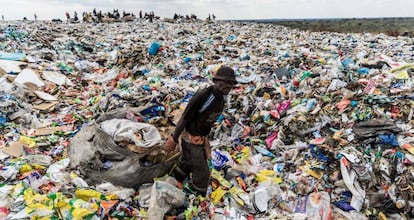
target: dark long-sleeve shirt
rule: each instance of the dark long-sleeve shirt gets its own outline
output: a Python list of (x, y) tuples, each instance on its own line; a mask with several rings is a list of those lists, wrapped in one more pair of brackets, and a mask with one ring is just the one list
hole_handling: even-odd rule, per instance
[(197, 91), (195, 95), (192, 97), (178, 123), (173, 136), (175, 141), (177, 141), (180, 135), (184, 128), (185, 128), (188, 133), (195, 136), (205, 136), (209, 134), (214, 123), (222, 112), (224, 107), (225, 101), (223, 95), (220, 95), (214, 88), (214, 86), (211, 86), (204, 89)]

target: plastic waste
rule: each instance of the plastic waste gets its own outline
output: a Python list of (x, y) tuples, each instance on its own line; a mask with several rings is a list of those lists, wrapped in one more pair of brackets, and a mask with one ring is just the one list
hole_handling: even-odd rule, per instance
[[(4, 21), (0, 31), (0, 113), (0, 180), (0, 216), (9, 219), (82, 219), (130, 218), (147, 219), (150, 215), (170, 219), (344, 219), (413, 219), (412, 187), (414, 158), (412, 118), (414, 113), (411, 76), (414, 72), (412, 39), (404, 36), (395, 37), (370, 33), (357, 34), (322, 32), (308, 32), (265, 23), (188, 20), (184, 17), (170, 20), (154, 18), (153, 22), (137, 18), (131, 22), (120, 22), (113, 18), (91, 21), (77, 23), (28, 21)], [(164, 178), (179, 156), (179, 151), (168, 155), (162, 149), (165, 138), (172, 133), (180, 115), (196, 91), (211, 85), (214, 74), (221, 65), (228, 65), (235, 69), (238, 82), (226, 98), (224, 111), (218, 118), (210, 135), (212, 150), (211, 170), (212, 174), (207, 197), (197, 196)], [(132, 126), (124, 126), (110, 119), (122, 119), (150, 125), (137, 130)], [(154, 180), (172, 184), (151, 194)], [(175, 196), (169, 193), (186, 191), (185, 199), (170, 203)]]
[(268, 208), (268, 200), (269, 200), (267, 192), (264, 188), (259, 188), (254, 192), (254, 196), (253, 198), (254, 202), (253, 202), (255, 209), (259, 212), (265, 212)]
[(149, 55), (155, 55), (157, 54), (159, 49), (160, 49), (161, 45), (157, 42), (153, 42), (150, 46), (148, 51)]
[(21, 61), (24, 61), (26, 57), (27, 56), (23, 53), (14, 53), (0, 52), (0, 59), (3, 60)]
[(172, 207), (179, 207), (184, 205), (185, 201), (185, 195), (183, 191), (177, 188), (172, 185), (162, 181), (156, 181), (153, 185), (151, 192), (150, 206), (148, 210), (148, 217), (151, 219), (158, 219), (162, 220), (166, 212)]

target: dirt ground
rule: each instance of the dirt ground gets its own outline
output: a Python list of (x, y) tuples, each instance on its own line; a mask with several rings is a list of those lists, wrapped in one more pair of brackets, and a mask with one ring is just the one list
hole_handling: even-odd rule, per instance
[[(304, 30), (315, 31), (325, 31), (345, 33), (359, 33), (363, 32), (378, 33), (382, 33), (386, 34), (390, 36), (405, 36), (414, 37), (414, 17), (410, 18), (362, 18), (340, 19), (301, 19), (291, 20), (277, 19), (255, 20), (254, 22), (272, 23), (285, 26), (292, 28)], [(253, 22), (251, 21), (245, 21), (248, 22)]]

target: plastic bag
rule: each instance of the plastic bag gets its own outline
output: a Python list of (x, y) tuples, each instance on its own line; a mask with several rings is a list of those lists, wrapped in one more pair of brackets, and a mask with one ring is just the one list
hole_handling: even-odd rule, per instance
[(183, 191), (168, 183), (163, 181), (155, 181), (152, 187), (151, 193), (150, 206), (148, 210), (148, 215), (149, 219), (154, 220), (162, 220), (165, 214), (170, 208), (183, 206), (185, 201), (185, 194)]
[(306, 215), (309, 219), (328, 220), (333, 220), (333, 212), (332, 207), (330, 203), (330, 197), (328, 193), (326, 192), (315, 192), (308, 195), (308, 197), (306, 207)]
[(155, 55), (157, 54), (159, 49), (161, 46), (158, 42), (153, 42), (150, 47), (148, 51), (149, 55)]

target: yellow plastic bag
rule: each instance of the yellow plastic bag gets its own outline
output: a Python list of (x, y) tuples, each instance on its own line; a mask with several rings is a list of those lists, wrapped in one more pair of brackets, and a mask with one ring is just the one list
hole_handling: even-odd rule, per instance
[(19, 170), (19, 173), (22, 174), (28, 172), (32, 170), (32, 166), (29, 165), (29, 164), (25, 164), (21, 166)]
[(262, 170), (257, 173), (256, 175), (256, 179), (258, 182), (262, 182), (270, 180), (271, 181), (275, 183), (279, 184), (283, 182), (283, 180), (282, 178), (278, 176), (276, 172), (272, 170)]
[(111, 194), (105, 195), (95, 190), (89, 189), (79, 189), (75, 191), (75, 195), (76, 197), (85, 201), (89, 201), (93, 198), (99, 200), (115, 200), (119, 199), (117, 195), (113, 194)]
[(216, 190), (211, 193), (211, 196), (213, 204), (216, 205), (223, 197), (226, 193), (226, 191), (220, 187), (219, 186)]
[(29, 137), (25, 136), (21, 136), (19, 140), (24, 143), (28, 145), (29, 148), (31, 148), (35, 147), (36, 143), (37, 142), (33, 139)]
[(211, 174), (212, 178), (216, 179), (219, 182), (221, 186), (227, 188), (225, 189), (230, 189), (232, 186), (232, 184), (222, 177), (220, 173), (217, 170), (213, 169), (212, 168)]
[(319, 179), (321, 179), (323, 176), (323, 172), (321, 170), (317, 170), (311, 169), (311, 165), (308, 163), (304, 164), (306, 165), (300, 166), (300, 168), (301, 170), (307, 173), (313, 177)]
[(239, 193), (240, 194), (246, 193), (243, 190), (234, 186), (235, 187), (232, 187), (229, 191), (230, 194), (233, 198), (240, 206), (244, 206), (244, 201), (239, 197)]
[[(49, 219), (55, 212), (54, 208), (55, 202), (58, 203), (55, 200), (56, 197), (52, 197), (47, 195), (42, 195), (34, 192), (33, 189), (30, 188), (25, 190), (24, 194), (24, 198), (26, 205), (25, 212), (33, 219)], [(61, 193), (59, 193), (61, 198)]]
[(89, 189), (79, 189), (75, 191), (75, 196), (78, 198), (83, 200), (87, 202), (91, 200), (90, 199), (94, 198), (99, 200), (104, 199), (104, 195), (101, 193), (95, 190)]
[(237, 159), (235, 159), (238, 163), (242, 163), (244, 161), (248, 160), (248, 159), (251, 155), (251, 149), (248, 147), (243, 147), (240, 152), (237, 155), (233, 156)]
[(96, 203), (90, 203), (80, 199), (70, 199), (68, 203), (70, 205), (65, 207), (69, 208), (65, 212), (66, 215), (64, 216), (69, 217), (72, 219), (80, 220), (85, 218), (86, 217), (96, 213), (98, 211), (99, 207)]

